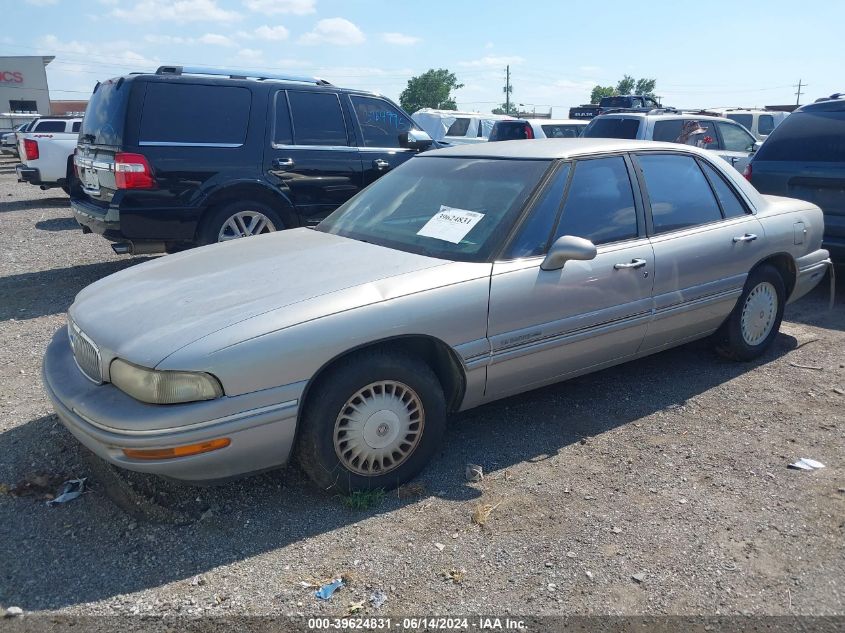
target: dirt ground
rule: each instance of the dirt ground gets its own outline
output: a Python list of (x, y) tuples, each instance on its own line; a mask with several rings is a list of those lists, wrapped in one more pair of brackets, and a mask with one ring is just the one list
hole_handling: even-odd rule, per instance
[[(454, 416), (438, 457), (420, 476), (414, 489), (389, 493), (362, 509), (313, 489), (299, 471), (288, 469), (212, 488), (192, 488), (153, 478), (121, 473), (90, 457), (54, 417), (40, 381), (41, 355), (77, 292), (92, 281), (145, 259), (116, 256), (102, 237), (80, 233), (63, 192), (15, 183), (12, 160), (2, 160), (0, 170), (0, 607), (72, 614), (263, 614), (346, 614), (351, 603), (363, 602), (362, 614), (668, 614), (841, 615), (845, 610), (845, 273), (841, 267), (836, 307), (828, 311), (829, 283), (790, 307), (774, 347), (758, 362), (740, 364), (722, 360), (704, 341)], [(67, 505), (47, 506), (44, 494), (69, 477), (88, 477), (89, 492)], [(343, 574), (350, 582), (327, 602), (318, 601), (309, 586)], [(809, 473), (786, 468), (801, 456), (820, 460), (827, 468)], [(483, 465), (484, 480), (470, 484), (464, 477), (467, 463)], [(31, 495), (14, 496), (9, 488), (28, 480)], [(369, 601), (379, 591), (387, 597), (380, 609)]]

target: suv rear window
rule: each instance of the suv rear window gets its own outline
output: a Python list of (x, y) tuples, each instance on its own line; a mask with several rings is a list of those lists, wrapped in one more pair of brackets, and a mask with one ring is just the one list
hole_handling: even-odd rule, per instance
[(239, 146), (245, 142), (250, 110), (251, 96), (249, 89), (235, 86), (163, 83), (155, 82), (147, 85), (140, 125), (139, 145), (164, 143)]
[(526, 130), (527, 123), (523, 121), (499, 121), (494, 124), (493, 128), (488, 140), (492, 142), (494, 141), (517, 140), (527, 139)]
[(607, 118), (596, 118), (588, 125), (584, 131), (583, 136), (587, 138), (607, 138), (630, 139), (636, 139), (640, 124), (640, 118), (628, 118), (611, 117)]
[(90, 97), (82, 123), (81, 138), (82, 142), (91, 142), (96, 144), (117, 146), (122, 144), (127, 101), (128, 85), (124, 85), (121, 80), (113, 81), (109, 80), (100, 84)]
[(727, 114), (727, 118), (728, 118), (742, 125), (746, 128), (750, 130), (753, 128), (753, 114)]
[(806, 111), (793, 113), (775, 128), (755, 155), (754, 161), (841, 162), (845, 162), (845, 111), (832, 111), (820, 112)]
[(547, 125), (541, 125), (542, 130), (548, 138), (578, 138), (584, 127), (585, 126), (571, 125), (549, 124)]
[(43, 121), (38, 123), (33, 131), (36, 132), (64, 132), (66, 128), (66, 124), (65, 121)]
[(623, 108), (634, 107), (641, 105), (640, 99), (635, 100), (630, 97), (620, 96), (615, 97), (606, 97), (601, 99), (600, 103), (600, 107), (605, 108), (612, 108), (619, 107)]
[(457, 118), (450, 126), (446, 132), (446, 136), (465, 136), (468, 130), (470, 122), (470, 118)]

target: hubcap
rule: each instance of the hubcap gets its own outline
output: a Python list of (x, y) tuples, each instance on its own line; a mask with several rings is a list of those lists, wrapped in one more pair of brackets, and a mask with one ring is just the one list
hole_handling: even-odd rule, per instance
[(274, 224), (268, 217), (257, 211), (240, 211), (229, 217), (223, 225), (218, 236), (218, 242), (226, 241), (234, 239), (272, 232), (276, 231)]
[(775, 321), (778, 307), (778, 300), (776, 291), (773, 285), (767, 282), (762, 282), (754, 287), (748, 295), (744, 304), (741, 317), (741, 331), (744, 341), (750, 346), (758, 345), (767, 338), (771, 331)]
[(378, 476), (396, 469), (409, 458), (421, 440), (425, 421), (424, 411), (420, 398), (412, 388), (398, 381), (380, 381), (368, 385), (357, 392), (346, 402), (337, 418), (334, 429), (334, 446), (336, 454), (346, 469), (358, 474), (368, 476)]

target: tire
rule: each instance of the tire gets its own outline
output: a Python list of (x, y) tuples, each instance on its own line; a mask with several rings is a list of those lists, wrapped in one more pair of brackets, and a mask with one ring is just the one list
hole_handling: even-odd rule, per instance
[[(446, 405), (442, 387), (437, 377), (427, 364), (410, 355), (382, 350), (371, 350), (342, 360), (320, 377), (311, 389), (302, 418), (296, 449), (296, 456), (301, 467), (313, 482), (324, 491), (342, 493), (380, 489), (392, 489), (413, 478), (431, 459), (446, 429)], [(386, 446), (373, 448), (383, 439)]]
[(773, 266), (763, 265), (750, 273), (746, 281), (743, 291), (732, 313), (717, 333), (717, 351), (725, 357), (740, 361), (750, 361), (757, 358), (767, 350), (778, 333), (782, 320), (786, 298), (785, 281)]
[[(243, 234), (235, 236), (233, 227), (237, 226), (241, 229), (254, 230), (256, 227), (238, 221), (238, 218), (245, 219), (253, 218), (260, 221), (262, 215), (266, 223), (259, 233), (264, 233), (282, 230), (286, 227), (279, 213), (264, 203), (251, 200), (240, 200), (214, 208), (203, 223), (198, 234), (198, 241), (200, 245), (205, 245), (245, 236)], [(220, 238), (228, 224), (225, 234), (229, 236), (226, 240)]]

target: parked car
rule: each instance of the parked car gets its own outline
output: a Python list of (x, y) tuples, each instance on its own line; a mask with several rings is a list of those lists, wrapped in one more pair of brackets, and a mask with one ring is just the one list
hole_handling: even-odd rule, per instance
[(15, 166), (18, 181), (37, 185), (43, 190), (59, 187), (69, 194), (74, 175), (73, 156), (82, 122), (82, 117), (43, 118), (34, 123), (25, 131), (18, 132), (18, 150), (22, 163)]
[(763, 196), (721, 159), (691, 146), (637, 141), (565, 139), (453, 147), (421, 154), (369, 186), (317, 226), (214, 245), (143, 263), (107, 277), (80, 291), (69, 310), (67, 327), (56, 332), (43, 361), (44, 384), (61, 420), (80, 441), (105, 460), (121, 467), (189, 481), (211, 481), (283, 465), (294, 456), (318, 486), (329, 491), (390, 488), (410, 479), (428, 463), (444, 433), (447, 414), (637, 358), (713, 334), (722, 352), (741, 361), (760, 357), (777, 335), (785, 304), (809, 292), (823, 276), (830, 260), (821, 246), (823, 219), (819, 207), (804, 201)]
[(488, 140), (492, 142), (495, 141), (550, 138), (577, 138), (586, 126), (588, 121), (564, 119), (513, 119), (515, 120), (497, 121), (493, 127)]
[(425, 108), (414, 113), (411, 118), (436, 141), (444, 146), (453, 145), (478, 143), (487, 141), (495, 124), (499, 121), (512, 120), (510, 116), (448, 110), (441, 110)]
[(845, 263), (845, 98), (840, 97), (803, 106), (794, 112), (776, 128), (753, 156), (745, 172), (748, 179), (762, 193), (793, 197), (809, 201), (821, 207), (825, 215), (824, 248), (828, 249), (835, 261)]
[(602, 114), (616, 110), (636, 110), (647, 112), (654, 109), (662, 108), (661, 104), (653, 97), (646, 95), (616, 95), (601, 98), (599, 102), (599, 110), (598, 114)]
[(163, 252), (317, 223), (360, 190), (433, 143), (401, 109), (386, 98), (370, 93), (336, 87), (323, 80), (242, 70), (163, 66), (153, 74), (132, 74), (98, 84), (88, 103), (75, 160), (81, 185), (71, 196), (73, 211), (84, 231), (105, 235), (117, 253)]
[(763, 140), (790, 114), (787, 112), (762, 110), (756, 109), (747, 109), (731, 108), (720, 111), (720, 114), (740, 124), (749, 131), (759, 140)]
[(755, 146), (756, 140), (751, 133), (736, 122), (720, 117), (701, 116), (672, 112), (652, 111), (647, 113), (629, 112), (605, 114), (593, 119), (583, 132), (583, 136), (589, 138), (612, 138), (649, 140), (680, 143), (699, 147), (714, 152), (733, 165), (739, 172), (743, 171)]
[(0, 137), (0, 152), (4, 155), (18, 156), (17, 141), (17, 133), (27, 127), (28, 123), (20, 123), (11, 130), (2, 134)]

